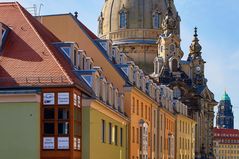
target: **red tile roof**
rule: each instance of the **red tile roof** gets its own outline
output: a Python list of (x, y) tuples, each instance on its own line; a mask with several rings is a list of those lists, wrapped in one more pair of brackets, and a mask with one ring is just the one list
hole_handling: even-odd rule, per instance
[(73, 70), (71, 64), (67, 62), (63, 55), (52, 45), (53, 42), (57, 42), (61, 41), (49, 31), (29, 13), (17, 2), (13, 2), (11, 3), (0, 3), (0, 22), (1, 22), (8, 26), (11, 30), (8, 35), (4, 48), (0, 54), (0, 87), (26, 86), (27, 85), (31, 86), (60, 85), (71, 85), (77, 83), (82, 89), (85, 86), (82, 83), (75, 75), (72, 71)]
[(239, 130), (235, 129), (222, 129), (214, 128), (213, 131), (213, 135), (215, 139), (223, 139), (230, 140), (239, 139)]

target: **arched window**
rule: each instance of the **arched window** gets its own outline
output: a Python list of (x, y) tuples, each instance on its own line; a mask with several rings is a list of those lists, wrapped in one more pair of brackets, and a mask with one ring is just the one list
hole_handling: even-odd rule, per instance
[(124, 7), (120, 10), (119, 15), (119, 24), (120, 22), (119, 26), (121, 29), (125, 29), (127, 26), (127, 11), (125, 7), (123, 6)]
[(161, 20), (161, 15), (159, 11), (154, 11), (153, 16), (153, 28), (155, 29), (159, 29), (160, 28)]

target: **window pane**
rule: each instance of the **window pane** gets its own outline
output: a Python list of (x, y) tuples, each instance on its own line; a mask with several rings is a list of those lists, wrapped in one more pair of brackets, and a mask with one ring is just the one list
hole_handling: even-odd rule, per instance
[(53, 135), (54, 133), (54, 123), (44, 123), (44, 134), (48, 134)]
[(123, 146), (123, 128), (120, 128), (120, 145)]
[(44, 119), (54, 119), (54, 108), (45, 108), (44, 111)]
[(113, 124), (109, 123), (109, 144), (113, 143), (112, 142), (112, 125)]
[(69, 134), (69, 123), (68, 122), (64, 122), (62, 123), (58, 123), (58, 134), (62, 135), (66, 135)]
[(101, 130), (102, 128), (101, 136), (102, 134), (101, 139), (104, 144), (105, 142), (105, 120), (102, 120), (102, 127)]
[(59, 110), (58, 108), (58, 119), (66, 120), (69, 119), (69, 110), (68, 109), (64, 109), (60, 108)]

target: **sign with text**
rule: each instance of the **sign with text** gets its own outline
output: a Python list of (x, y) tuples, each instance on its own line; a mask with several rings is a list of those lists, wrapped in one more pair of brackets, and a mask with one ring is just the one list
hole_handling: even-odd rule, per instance
[(69, 137), (58, 137), (58, 149), (69, 149)]
[(58, 105), (66, 105), (70, 104), (69, 95), (69, 93), (58, 93)]
[(43, 104), (46, 105), (54, 105), (55, 104), (54, 100), (55, 102), (54, 97), (54, 93), (44, 93), (43, 96)]
[(44, 137), (43, 140), (43, 149), (54, 149), (54, 137)]

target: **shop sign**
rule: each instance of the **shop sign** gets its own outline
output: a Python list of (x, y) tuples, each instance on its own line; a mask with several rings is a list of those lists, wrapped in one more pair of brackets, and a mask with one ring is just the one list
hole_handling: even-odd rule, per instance
[(54, 149), (54, 137), (44, 137), (43, 140), (43, 149)]
[(58, 93), (58, 105), (68, 105), (69, 103), (69, 93)]
[(58, 137), (58, 149), (69, 149), (69, 137)]
[(54, 97), (54, 93), (44, 93), (43, 96), (43, 104), (46, 105), (54, 105), (55, 104), (54, 100), (55, 102)]

